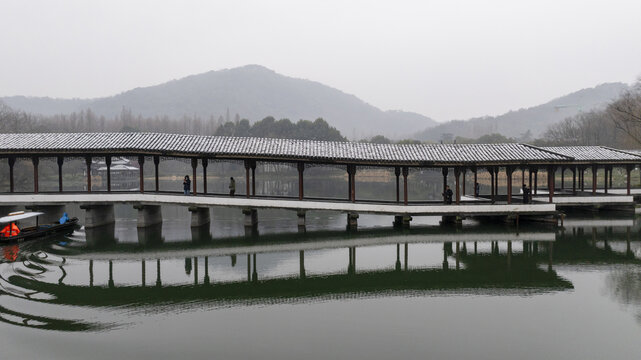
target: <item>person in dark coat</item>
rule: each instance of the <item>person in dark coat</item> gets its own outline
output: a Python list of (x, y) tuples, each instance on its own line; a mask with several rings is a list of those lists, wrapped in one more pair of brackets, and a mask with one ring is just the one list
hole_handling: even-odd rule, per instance
[(191, 181), (188, 175), (187, 174), (184, 178), (183, 185), (184, 195), (189, 195), (190, 193), (191, 185)]
[(235, 193), (236, 187), (235, 179), (232, 177), (230, 177), (229, 190), (229, 195), (233, 197)]
[(453, 193), (449, 186), (448, 184), (444, 193), (443, 192), (444, 202), (446, 204), (452, 204), (452, 201)]

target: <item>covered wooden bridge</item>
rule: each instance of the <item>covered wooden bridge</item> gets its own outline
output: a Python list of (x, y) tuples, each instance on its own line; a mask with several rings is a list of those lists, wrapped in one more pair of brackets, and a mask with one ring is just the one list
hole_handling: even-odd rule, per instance
[[(445, 215), (479, 213), (479, 209), (467, 209), (468, 206), (481, 206), (472, 201), (461, 201), (466, 194), (465, 179), (471, 175), (476, 190), (478, 170), (489, 172), (491, 182), (490, 193), (486, 197), (494, 207), (506, 206), (504, 213), (536, 212), (535, 206), (544, 202), (555, 203), (556, 175), (560, 168), (562, 195), (603, 197), (612, 187), (612, 170), (617, 167), (624, 169), (627, 176), (627, 186), (623, 195), (631, 195), (631, 171), (641, 163), (641, 156), (630, 152), (600, 146), (540, 147), (518, 143), (496, 144), (381, 144), (284, 139), (187, 135), (148, 133), (34, 133), (30, 134), (5, 134), (0, 141), (0, 158), (6, 158), (9, 170), (9, 186), (0, 197), (1, 204), (49, 201), (63, 203), (66, 198), (39, 191), (38, 167), (41, 158), (55, 158), (58, 166), (58, 195), (70, 194), (64, 191), (63, 178), (65, 159), (82, 157), (86, 163), (86, 193), (92, 193), (92, 198), (100, 194), (112, 195), (111, 167), (113, 158), (122, 156), (138, 158), (139, 166), (139, 193), (161, 195), (159, 187), (159, 164), (166, 158), (181, 158), (190, 160), (193, 173), (191, 194), (195, 196), (210, 195), (207, 190), (207, 167), (210, 161), (243, 161), (245, 170), (245, 198), (256, 198), (255, 174), (257, 162), (286, 163), (296, 167), (298, 174), (298, 197), (288, 199), (285, 208), (306, 209), (305, 202), (309, 201), (304, 192), (304, 171), (311, 166), (327, 165), (344, 167), (347, 175), (346, 196), (342, 201), (334, 199), (313, 199), (335, 204), (334, 209), (345, 212), (364, 212), (406, 215), (426, 213), (424, 209), (413, 213), (415, 207), (425, 208), (426, 204), (411, 204), (408, 195), (408, 174), (410, 169), (437, 168), (443, 173), (443, 190), (447, 186), (448, 176), (453, 176), (454, 184), (452, 205), (431, 205), (442, 207)], [(375, 204), (358, 204), (356, 185), (357, 169), (373, 167), (394, 169), (396, 181), (396, 202), (387, 209), (362, 207)], [(14, 167), (17, 158), (29, 158), (33, 165), (33, 193), (40, 196), (29, 198), (15, 192)], [(534, 195), (534, 203), (523, 209), (515, 208), (513, 202), (513, 173), (520, 170), (523, 186), (528, 173), (528, 184)], [(103, 160), (106, 166), (106, 191), (92, 191), (91, 177), (92, 163), (97, 159)], [(154, 167), (155, 189), (145, 189), (145, 177), (143, 163), (153, 161)], [(101, 200), (93, 199), (92, 203), (107, 202), (164, 203), (168, 200), (146, 200), (141, 196), (127, 201), (111, 196)], [(255, 205), (237, 198), (226, 200), (224, 206), (236, 206), (249, 209), (268, 205)], [(193, 205), (188, 200), (175, 198), (181, 204), (199, 206), (217, 205), (216, 201), (193, 200)], [(498, 176), (506, 176), (507, 190), (504, 196), (498, 196)], [(539, 186), (539, 171), (548, 173), (545, 198)], [(591, 170), (592, 178), (588, 185), (589, 191), (585, 192), (586, 182), (584, 176), (586, 169)], [(568, 171), (572, 173), (572, 185), (566, 187), (564, 174)], [(597, 189), (599, 170), (603, 171), (603, 189)], [(197, 182), (202, 182), (202, 193), (198, 193)], [(472, 190), (474, 198), (481, 195)], [(459, 205), (458, 211), (450, 207)], [(345, 203), (357, 203), (349, 207)], [(290, 204), (298, 200), (298, 205)]]

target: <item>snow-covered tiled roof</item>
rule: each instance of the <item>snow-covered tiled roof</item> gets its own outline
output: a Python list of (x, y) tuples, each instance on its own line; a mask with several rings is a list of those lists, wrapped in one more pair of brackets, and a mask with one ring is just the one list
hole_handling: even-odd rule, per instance
[[(466, 164), (470, 165), (534, 163), (556, 163), (572, 161), (576, 157), (558, 149), (566, 148), (540, 148), (524, 144), (513, 143), (499, 144), (384, 144), (265, 138), (188, 135), (152, 133), (32, 133), (30, 134), (5, 134), (0, 139), (0, 155), (17, 154), (48, 154), (55, 155), (67, 153), (92, 155), (153, 154), (168, 156), (194, 156), (216, 158), (234, 158), (288, 160), (294, 161), (301, 160), (320, 162), (344, 162), (370, 164), (411, 165)], [(633, 159), (633, 155), (610, 149), (598, 147), (600, 152), (615, 155), (620, 158)], [(577, 151), (579, 156), (583, 151)], [(641, 160), (638, 156), (634, 160)]]
[(602, 146), (564, 146), (560, 147), (541, 147), (543, 149), (574, 158), (576, 162), (612, 162), (641, 161), (641, 156), (640, 156), (629, 151), (615, 149)]

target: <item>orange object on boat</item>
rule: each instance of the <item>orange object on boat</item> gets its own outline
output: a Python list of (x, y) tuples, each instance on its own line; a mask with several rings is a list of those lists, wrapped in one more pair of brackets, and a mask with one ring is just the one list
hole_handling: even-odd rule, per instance
[(16, 236), (20, 233), (20, 229), (18, 227), (15, 223), (11, 223), (8, 225), (2, 230), (0, 232), (4, 237), (9, 237)]

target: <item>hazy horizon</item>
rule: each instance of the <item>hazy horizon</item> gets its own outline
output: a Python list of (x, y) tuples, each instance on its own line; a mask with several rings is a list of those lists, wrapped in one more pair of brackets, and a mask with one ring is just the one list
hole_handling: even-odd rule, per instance
[(253, 64), (261, 65), (287, 76), (315, 81), (354, 95), (383, 110), (400, 110), (416, 112), (440, 121), (501, 114), (511, 110), (537, 105), (578, 90), (612, 82), (632, 83), (641, 73), (641, 50), (635, 46), (641, 39), (641, 24), (636, 18), (641, 11), (641, 3), (629, 1), (612, 1), (605, 4), (588, 4), (576, 1), (559, 3), (550, 1), (524, 5), (494, 0), (490, 5), (464, 1), (451, 3), (401, 1), (376, 4), (362, 1), (309, 3), (282, 1), (266, 3), (251, 1), (212, 4), (208, 2), (119, 2), (34, 1), (2, 3), (0, 9), (6, 17), (0, 27), (6, 40), (0, 73), (0, 96), (43, 96), (57, 98), (94, 98), (114, 95), (138, 87), (147, 87), (198, 73)]

